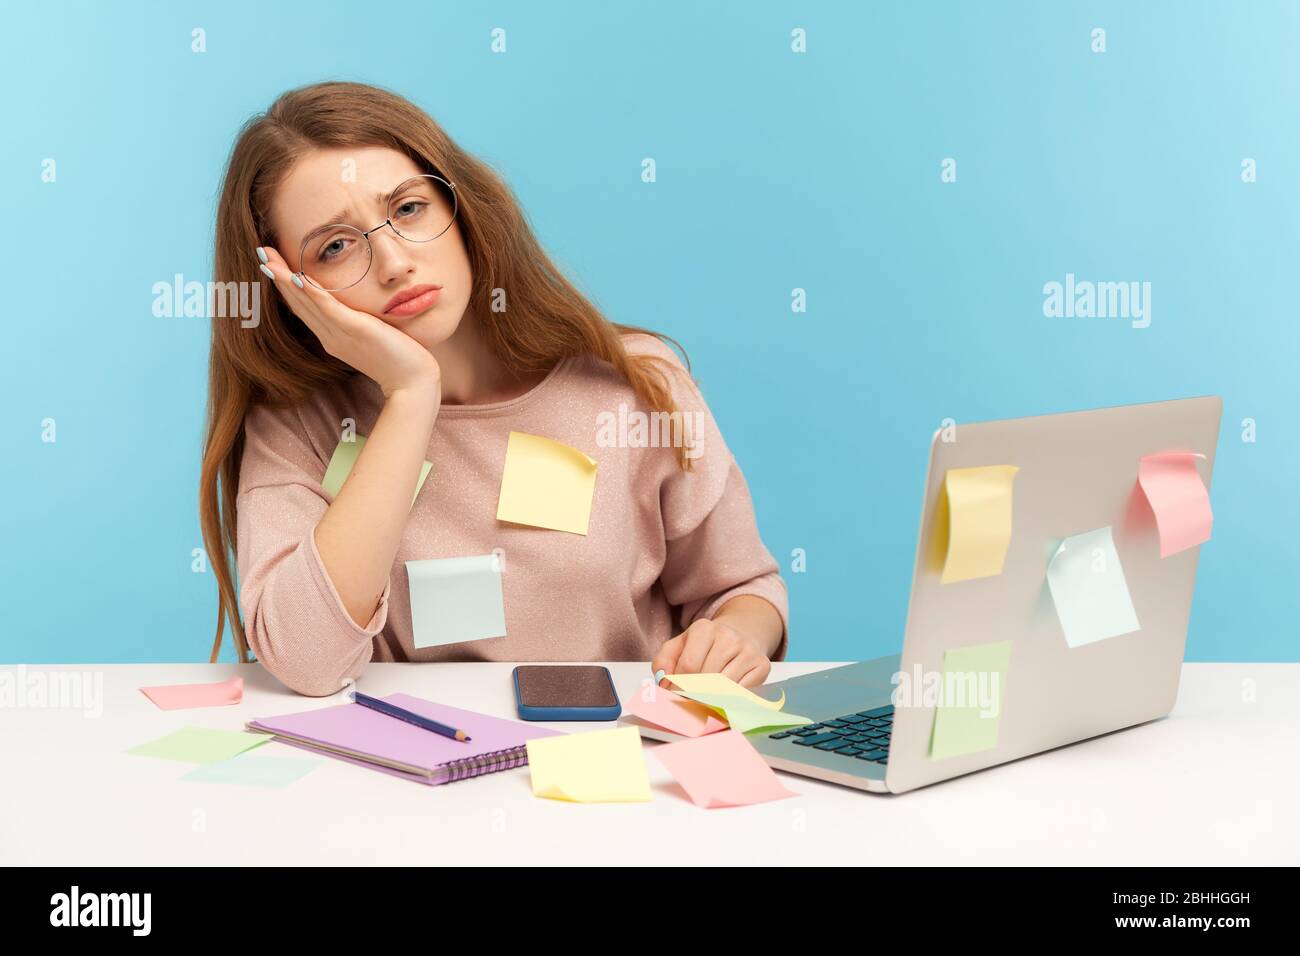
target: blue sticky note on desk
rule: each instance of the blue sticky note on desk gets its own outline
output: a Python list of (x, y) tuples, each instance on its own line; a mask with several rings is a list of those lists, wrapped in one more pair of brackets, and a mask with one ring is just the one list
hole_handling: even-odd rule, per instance
[(414, 647), (421, 648), (506, 636), (501, 565), (496, 555), (484, 555), (407, 561)]
[(224, 761), (202, 765), (180, 778), (188, 781), (222, 783), (269, 787), (282, 787), (294, 782), (313, 770), (324, 761), (308, 758), (253, 755), (246, 753)]
[(1067, 537), (1062, 542), (1048, 565), (1047, 580), (1068, 646), (1077, 647), (1141, 629), (1113, 540), (1111, 526)]

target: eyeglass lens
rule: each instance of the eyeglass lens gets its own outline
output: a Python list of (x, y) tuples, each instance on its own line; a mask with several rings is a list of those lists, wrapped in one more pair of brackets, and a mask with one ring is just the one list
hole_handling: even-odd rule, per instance
[[(300, 269), (317, 285), (326, 291), (337, 291), (358, 283), (367, 273), (373, 255), (369, 239), (357, 228), (344, 224), (334, 224), (315, 231), (304, 243)], [(441, 235), (449, 228), (456, 213), (456, 196), (449, 184), (437, 177), (421, 176), (404, 182), (393, 192), (388, 205), (387, 215), (394, 231), (408, 241), (427, 242)]]

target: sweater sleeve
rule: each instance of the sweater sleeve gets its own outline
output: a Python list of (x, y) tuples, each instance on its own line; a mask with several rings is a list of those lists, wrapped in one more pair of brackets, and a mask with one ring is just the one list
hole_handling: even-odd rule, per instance
[(665, 563), (660, 578), (667, 600), (680, 610), (680, 628), (684, 630), (697, 620), (711, 618), (727, 601), (740, 595), (755, 595), (768, 601), (780, 614), (783, 635), (771, 660), (784, 660), (788, 650), (788, 594), (777, 563), (761, 540), (747, 483), (698, 388), (671, 350), (656, 340), (651, 344), (639, 343), (640, 348), (668, 359), (671, 367), (668, 372), (675, 404), (684, 417), (684, 431), (693, 438), (691, 471), (682, 471), (674, 457), (660, 488), (660, 506), (666, 541)]
[(326, 570), (313, 535), (331, 500), (320, 483), (326, 467), (307, 440), (305, 427), (296, 409), (255, 406), (245, 418), (245, 441), (237, 500), (237, 558), (240, 582), (240, 601), (248, 642), (263, 666), (288, 688), (307, 696), (325, 696), (339, 691), (347, 679), (358, 677), (373, 655), (373, 639), (385, 628), (392, 577), (386, 581), (373, 616), (364, 628), (352, 620)]

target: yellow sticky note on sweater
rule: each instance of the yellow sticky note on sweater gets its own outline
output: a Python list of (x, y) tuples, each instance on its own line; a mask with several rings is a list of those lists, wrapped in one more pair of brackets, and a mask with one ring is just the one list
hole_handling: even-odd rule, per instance
[[(322, 481), (323, 488), (333, 497), (337, 496), (355, 464), (366, 441), (365, 436), (356, 435), (352, 441), (340, 441), (335, 448)], [(412, 506), (432, 468), (432, 463), (426, 460), (422, 464), (419, 480), (412, 498)]]
[(647, 769), (643, 757), (640, 734), (636, 727), (629, 727), (530, 739), (526, 743), (533, 792), (535, 796), (577, 802), (626, 802), (647, 801), (651, 799)]
[(1013, 481), (1019, 467), (1008, 465), (948, 469), (945, 476), (937, 533), (947, 539), (941, 580), (943, 584), (1000, 575), (1012, 535)]
[(501, 521), (586, 535), (595, 485), (597, 463), (583, 452), (562, 443), (540, 436), (510, 431), (496, 517)]

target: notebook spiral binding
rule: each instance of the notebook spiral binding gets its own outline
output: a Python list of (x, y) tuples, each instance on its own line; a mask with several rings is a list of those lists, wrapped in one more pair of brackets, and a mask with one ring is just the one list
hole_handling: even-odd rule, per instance
[(448, 782), (527, 765), (527, 751), (525, 745), (498, 751), (494, 751), (471, 758), (461, 758), (444, 765), (448, 773)]

